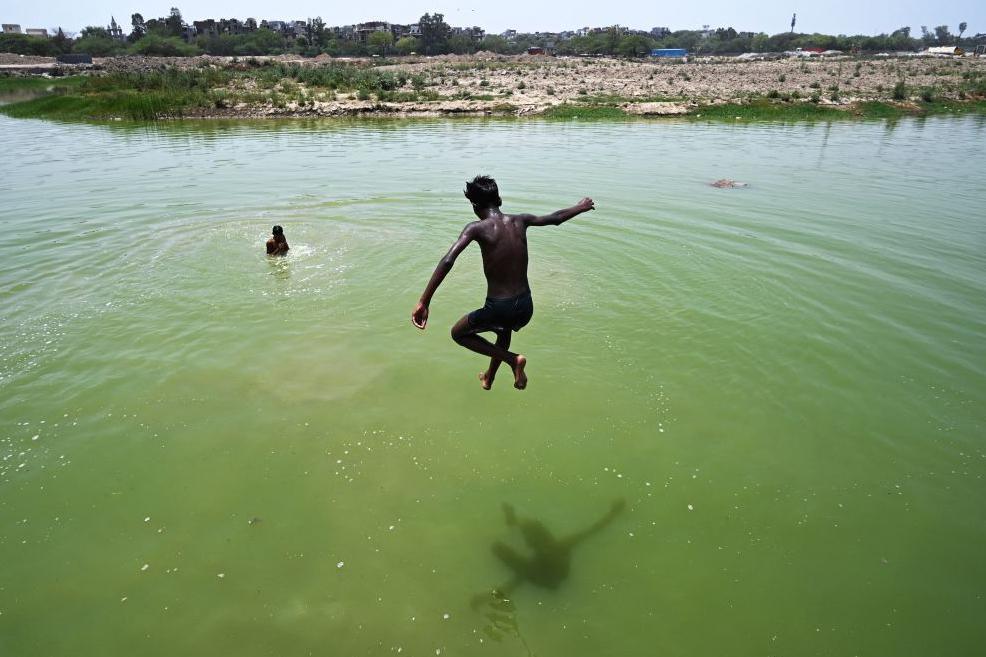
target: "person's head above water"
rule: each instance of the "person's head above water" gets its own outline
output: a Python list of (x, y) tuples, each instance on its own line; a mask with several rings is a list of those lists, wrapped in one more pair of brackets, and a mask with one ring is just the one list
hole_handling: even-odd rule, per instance
[(476, 210), (480, 210), (490, 208), (499, 208), (502, 203), (495, 180), (491, 177), (487, 176), (476, 176), (473, 180), (466, 183), (466, 187), (464, 194), (470, 201)]
[(272, 236), (267, 240), (266, 249), (268, 255), (285, 255), (289, 248), (282, 226), (275, 224), (272, 228)]

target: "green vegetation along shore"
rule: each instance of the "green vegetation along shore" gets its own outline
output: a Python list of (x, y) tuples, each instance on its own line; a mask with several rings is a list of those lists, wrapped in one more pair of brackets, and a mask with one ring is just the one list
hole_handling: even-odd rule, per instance
[(588, 60), (497, 56), (492, 58), (422, 58), (406, 61), (288, 61), (276, 59), (183, 58), (160, 61), (126, 57), (108, 61), (102, 69), (65, 77), (0, 77), (0, 93), (7, 101), (0, 111), (11, 117), (69, 120), (120, 120), (143, 121), (184, 118), (251, 118), (341, 116), (538, 116), (557, 119), (619, 119), (631, 116), (682, 116), (705, 120), (827, 120), (843, 118), (876, 118), (953, 113), (986, 113), (986, 63), (978, 59), (915, 62), (849, 58), (819, 61), (669, 63), (596, 59)]

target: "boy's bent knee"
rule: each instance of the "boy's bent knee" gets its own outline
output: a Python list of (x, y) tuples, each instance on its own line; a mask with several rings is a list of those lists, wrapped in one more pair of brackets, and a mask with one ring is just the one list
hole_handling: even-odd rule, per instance
[(468, 336), (475, 333), (465, 317), (451, 327), (450, 334), (451, 338), (457, 343), (461, 344), (461, 341)]

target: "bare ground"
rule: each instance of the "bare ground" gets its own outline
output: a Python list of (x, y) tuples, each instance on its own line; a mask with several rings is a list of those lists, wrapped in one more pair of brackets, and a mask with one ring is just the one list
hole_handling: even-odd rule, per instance
[[(274, 89), (281, 97), (266, 99), (253, 92), (247, 102), (236, 100), (237, 89), (231, 88), (231, 102), (195, 112), (201, 116), (303, 116), (375, 114), (403, 116), (506, 113), (535, 115), (561, 103), (580, 102), (620, 107), (630, 114), (681, 114), (705, 104), (746, 102), (755, 98), (771, 97), (796, 102), (815, 102), (846, 107), (863, 100), (894, 101), (894, 86), (902, 80), (912, 100), (928, 89), (939, 99), (958, 99), (971, 78), (982, 80), (986, 75), (986, 58), (796, 58), (765, 61), (744, 61), (731, 58), (709, 58), (684, 63), (680, 61), (632, 61), (603, 58), (559, 58), (535, 56), (503, 56), (487, 53), (471, 55), (387, 60), (304, 59), (294, 56), (234, 58), (203, 56), (188, 58), (123, 57), (95, 59), (91, 72), (150, 70), (174, 66), (182, 68), (242, 66), (267, 60), (311, 66), (343, 61), (416, 75), (416, 88), (410, 80), (400, 92), (418, 92), (418, 100), (398, 103), (294, 85), (289, 82)], [(0, 66), (17, 64), (35, 66), (55, 63), (49, 58), (24, 58), (0, 54)]]

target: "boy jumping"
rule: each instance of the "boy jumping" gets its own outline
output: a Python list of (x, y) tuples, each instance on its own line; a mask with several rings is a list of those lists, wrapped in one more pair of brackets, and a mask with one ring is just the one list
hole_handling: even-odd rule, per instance
[[(508, 351), (512, 331), (518, 331), (529, 323), (533, 313), (533, 305), (527, 276), (528, 256), (526, 231), (529, 226), (559, 225), (580, 214), (595, 209), (592, 199), (584, 198), (575, 206), (542, 216), (526, 214), (507, 215), (500, 211), (501, 201), (495, 180), (487, 176), (478, 176), (466, 184), (465, 194), (479, 220), (468, 224), (437, 266), (411, 315), (412, 323), (422, 331), (427, 323), (430, 302), (435, 292), (450, 270), (459, 254), (474, 240), (480, 245), (487, 284), (487, 298), (484, 306), (463, 316), (451, 329), (451, 337), (459, 345), (491, 358), (489, 369), (479, 374), (480, 385), (487, 390), (491, 389), (499, 364), (505, 361), (514, 373), (514, 388), (523, 389), (527, 386), (526, 356)], [(484, 332), (494, 332), (497, 336), (495, 345), (477, 334)]]

